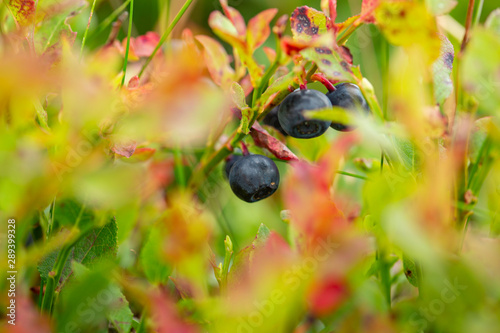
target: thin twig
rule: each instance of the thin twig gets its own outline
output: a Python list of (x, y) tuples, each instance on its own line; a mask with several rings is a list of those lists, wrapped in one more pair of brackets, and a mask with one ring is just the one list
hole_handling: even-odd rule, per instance
[(83, 52), (87, 37), (89, 29), (93, 15), (95, 8), (96, 2), (98, 1), (94, 0), (92, 5), (88, 21), (86, 29), (83, 37), (82, 42), (79, 59), (81, 60), (83, 55)]

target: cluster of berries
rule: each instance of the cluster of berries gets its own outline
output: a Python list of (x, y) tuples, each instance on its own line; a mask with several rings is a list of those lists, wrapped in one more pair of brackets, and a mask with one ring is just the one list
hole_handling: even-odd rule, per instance
[[(329, 108), (333, 106), (338, 106), (350, 112), (356, 112), (361, 109), (369, 113), (369, 107), (358, 86), (350, 83), (342, 83), (337, 85), (335, 90), (331, 91), (325, 95), (319, 91), (310, 89), (302, 89), (294, 91), (283, 100), (281, 104), (270, 111), (268, 115), (264, 118), (263, 123), (274, 127), (284, 135), (305, 139), (320, 136), (330, 127), (339, 131), (350, 131), (354, 128), (345, 124), (309, 118), (304, 115), (305, 111)], [(278, 168), (270, 158), (262, 155), (247, 155), (242, 156), (236, 155), (231, 156), (226, 162), (225, 172), (233, 192), (241, 199), (247, 202), (255, 202), (270, 196), (277, 190), (280, 179)]]

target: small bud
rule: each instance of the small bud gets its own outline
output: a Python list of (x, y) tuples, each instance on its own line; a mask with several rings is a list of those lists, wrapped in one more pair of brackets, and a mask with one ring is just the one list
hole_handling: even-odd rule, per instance
[(233, 251), (233, 245), (231, 240), (229, 236), (227, 234), (225, 241), (224, 240), (225, 248), (226, 253), (232, 253)]

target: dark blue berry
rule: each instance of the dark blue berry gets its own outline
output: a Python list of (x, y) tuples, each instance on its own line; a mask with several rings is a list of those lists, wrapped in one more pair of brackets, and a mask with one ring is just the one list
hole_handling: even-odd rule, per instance
[(235, 163), (244, 157), (241, 155), (231, 155), (226, 159), (225, 168), (224, 170), (226, 178), (229, 178), (229, 175), (230, 171)]
[(229, 173), (229, 181), (232, 191), (242, 200), (248, 202), (255, 202), (270, 196), (276, 191), (279, 185), (280, 178), (278, 169), (275, 163), (268, 157), (261, 155), (246, 155), (235, 162)]
[(279, 122), (286, 133), (293, 137), (300, 138), (313, 138), (321, 135), (327, 130), (331, 123), (332, 122), (315, 119), (309, 119), (304, 116), (304, 111), (327, 108), (332, 106), (329, 100), (323, 93), (315, 90), (305, 89), (295, 91), (286, 97), (280, 105), (278, 113)]
[(264, 118), (263, 120), (263, 124), (274, 127), (274, 128), (280, 132), (285, 136), (289, 135), (284, 131), (284, 130), (281, 125), (278, 118), (278, 114), (279, 106), (275, 106), (277, 107), (272, 108), (269, 112)]
[[(367, 113), (370, 111), (369, 107), (362, 93), (357, 85), (350, 83), (341, 83), (336, 86), (336, 90), (328, 93), (326, 95), (330, 101), (333, 106), (338, 106), (345, 109), (350, 112), (356, 112), (361, 109)], [(331, 127), (336, 130), (341, 131), (353, 131), (355, 127), (335, 122), (332, 122)]]

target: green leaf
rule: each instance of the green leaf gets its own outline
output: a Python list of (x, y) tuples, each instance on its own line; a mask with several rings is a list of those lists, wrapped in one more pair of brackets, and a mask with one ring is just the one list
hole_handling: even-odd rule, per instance
[(493, 11), (492, 11), (488, 17), (485, 22), (485, 26), (491, 31), (493, 31), (500, 35), (500, 8), (498, 8)]
[(247, 107), (245, 107), (241, 109), (241, 119), (240, 126), (239, 130), (243, 133), (248, 134), (250, 130), (250, 122), (253, 116), (253, 112), (251, 108)]
[(295, 73), (291, 72), (278, 78), (266, 89), (259, 99), (259, 103), (261, 106), (259, 113), (261, 113), (266, 109), (270, 109), (280, 104), (283, 99), (289, 94), (292, 93), (288, 90), (289, 86), (293, 88), (299, 85), (294, 83), (294, 79)]
[(311, 118), (329, 121), (345, 124), (347, 125), (352, 124), (352, 120), (349, 111), (340, 107), (335, 106), (327, 108), (312, 110), (305, 110), (304, 113), (305, 116)]
[(497, 59), (500, 59), (500, 35), (492, 29), (488, 29), (479, 26), (472, 31), (473, 37), (468, 44), (464, 54), (461, 68), (462, 70), (461, 76), (464, 81), (464, 90), (473, 95), (482, 105), (485, 110), (491, 110), (492, 114), (496, 111), (500, 111), (500, 94), (497, 93), (500, 91), (500, 64)]
[[(75, 244), (65, 264), (61, 277), (60, 286), (63, 286), (73, 273), (71, 263), (73, 261), (77, 262), (89, 267), (102, 260), (108, 258), (115, 258), (117, 251), (117, 225), (115, 219), (111, 218), (109, 222), (102, 227), (92, 228), (95, 223), (95, 218), (90, 210), (83, 209), (73, 201), (67, 200), (56, 205), (55, 212), (55, 221), (57, 221), (62, 225), (67, 225), (74, 222), (77, 218), (77, 216), (81, 214), (80, 230), (89, 230), (86, 235)], [(60, 250), (53, 252), (43, 259), (38, 265), (38, 269), (42, 278), (47, 280), (49, 272), (53, 269), (55, 262)]]
[(228, 279), (230, 284), (238, 283), (238, 279), (242, 271), (246, 265), (251, 265), (255, 251), (263, 246), (266, 242), (269, 237), (271, 232), (269, 228), (262, 223), (259, 227), (257, 234), (252, 244), (244, 248), (237, 253), (234, 257), (233, 264), (230, 271), (228, 275)]
[(150, 232), (140, 254), (140, 261), (148, 281), (156, 285), (164, 283), (167, 281), (172, 269), (164, 259), (163, 248), (164, 241), (162, 238), (162, 232), (159, 231), (157, 227), (153, 227)]
[(445, 35), (440, 35), (441, 41), (441, 45), (440, 54), (439, 58), (435, 61), (432, 67), (433, 74), (434, 90), (434, 96), (437, 104), (442, 104), (449, 97), (453, 90), (453, 83), (450, 76), (453, 68), (454, 53), (454, 49), (452, 44)]
[[(129, 307), (129, 303), (116, 283), (111, 282), (106, 291), (110, 293), (106, 297), (106, 305), (110, 305), (105, 312), (107, 318), (118, 332), (123, 333), (129, 332), (132, 326), (133, 314)], [(77, 284), (86, 277), (90, 270), (83, 265), (76, 262), (72, 263), (76, 279), (75, 284)], [(99, 297), (97, 297), (96, 301), (99, 301)]]
[(246, 100), (245, 93), (243, 89), (237, 82), (233, 82), (231, 86), (231, 96), (233, 101), (239, 109), (242, 109), (248, 107)]
[(307, 6), (303, 6), (296, 9), (293, 13), (291, 19), (291, 25), (294, 40), (298, 41), (311, 42), (309, 47), (301, 51), (301, 55), (307, 60), (313, 61), (318, 67), (321, 72), (329, 79), (339, 80), (353, 82), (353, 77), (350, 65), (336, 50), (341, 50), (337, 47), (332, 49), (331, 45), (337, 45), (331, 34), (326, 34), (330, 20), (321, 12)]
[(404, 273), (407, 279), (410, 283), (411, 284), (416, 287), (419, 287), (419, 271), (417, 265), (413, 260), (408, 257), (404, 255), (403, 256), (403, 265)]
[(396, 136), (392, 136), (391, 139), (394, 145), (395, 150), (398, 158), (400, 162), (408, 171), (414, 171), (417, 163), (417, 156), (415, 146), (411, 140), (400, 138)]
[(325, 34), (327, 31), (327, 22), (329, 20), (324, 13), (317, 10), (313, 8), (307, 6), (303, 6), (295, 9), (290, 19), (291, 23), (291, 28), (293, 35), (294, 40), (301, 41), (310, 41), (314, 37)]
[(214, 82), (218, 85), (224, 87), (228, 87), (234, 79), (234, 71), (230, 65), (230, 58), (221, 44), (214, 39), (207, 36), (200, 35), (195, 38), (203, 45), (204, 49), (203, 53), (206, 65)]
[(7, 6), (11, 12), (18, 24), (22, 26), (26, 26), (32, 23), (36, 10), (36, 5), (34, 0), (8, 0)]
[(62, 46), (60, 44), (63, 38), (64, 38), (72, 44), (76, 36), (76, 32), (73, 31), (67, 21), (72, 17), (78, 14), (86, 5), (86, 1), (80, 0), (68, 0), (64, 1), (60, 0), (46, 0), (44, 1), (40, 1), (37, 10), (37, 30), (35, 30), (34, 40), (36, 49), (39, 54), (49, 51), (51, 52)]

